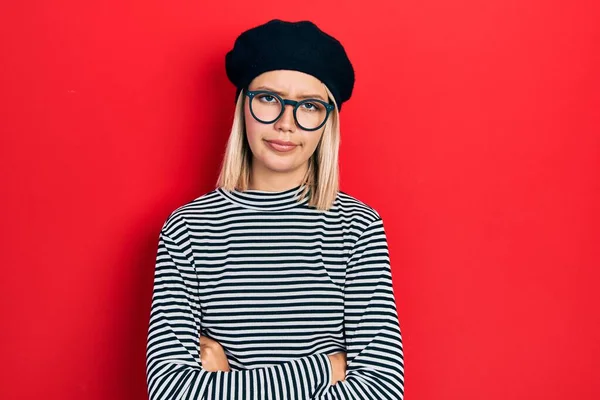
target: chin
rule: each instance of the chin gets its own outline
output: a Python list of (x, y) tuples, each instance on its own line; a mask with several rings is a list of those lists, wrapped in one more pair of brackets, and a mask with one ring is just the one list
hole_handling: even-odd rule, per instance
[(286, 172), (295, 170), (298, 167), (292, 158), (281, 157), (273, 154), (270, 154), (265, 157), (261, 157), (260, 162), (266, 168), (273, 171), (282, 172)]
[(277, 163), (268, 162), (264, 164), (267, 169), (281, 173), (294, 171), (296, 169), (294, 165), (290, 163), (283, 163), (285, 162)]

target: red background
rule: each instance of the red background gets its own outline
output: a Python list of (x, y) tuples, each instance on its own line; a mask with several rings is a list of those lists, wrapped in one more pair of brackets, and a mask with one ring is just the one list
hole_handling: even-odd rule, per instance
[(172, 210), (213, 188), (232, 117), (235, 93), (224, 72), (224, 56), (239, 32), (274, 17), (293, 20), (310, 18), (343, 42), (355, 66), (357, 78), (354, 96), (342, 109), (341, 188), (381, 211), (388, 235), (406, 358), (406, 399), (600, 399), (600, 35), (600, 7), (598, 1), (470, 0), (369, 1), (365, 2), (197, 1), (66, 1), (4, 2), (0, 8), (0, 143), (2, 235), (1, 319), (1, 399), (145, 399), (145, 343), (159, 227)]

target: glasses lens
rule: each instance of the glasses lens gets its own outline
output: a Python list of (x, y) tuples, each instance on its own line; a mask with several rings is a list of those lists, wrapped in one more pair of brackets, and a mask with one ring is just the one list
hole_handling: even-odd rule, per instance
[(317, 101), (311, 100), (303, 101), (298, 105), (296, 115), (298, 124), (304, 129), (308, 130), (317, 128), (324, 122), (327, 115), (327, 111), (325, 105)]
[(258, 93), (252, 100), (250, 104), (252, 111), (254, 115), (259, 121), (268, 123), (274, 121), (280, 115), (283, 106), (280, 100), (276, 97), (272, 95), (265, 93)]

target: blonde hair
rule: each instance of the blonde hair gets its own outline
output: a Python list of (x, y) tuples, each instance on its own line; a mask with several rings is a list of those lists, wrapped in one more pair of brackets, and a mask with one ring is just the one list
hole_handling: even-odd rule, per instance
[[(338, 109), (333, 96), (329, 89), (325, 87), (329, 97), (335, 105), (335, 109), (330, 113), (319, 142), (314, 152), (308, 160), (308, 169), (301, 183), (305, 185), (304, 191), (300, 193), (300, 198), (304, 198), (310, 192), (308, 204), (319, 210), (329, 210), (337, 196), (339, 189), (339, 148), (341, 141)], [(236, 190), (243, 191), (248, 189), (251, 169), (252, 154), (245, 133), (244, 110), (245, 97), (243, 89), (239, 95), (237, 100), (233, 122), (217, 182), (217, 186), (229, 191)]]

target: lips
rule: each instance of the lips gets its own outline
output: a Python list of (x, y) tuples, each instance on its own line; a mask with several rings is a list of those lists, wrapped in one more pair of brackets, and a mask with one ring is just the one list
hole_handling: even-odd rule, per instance
[(277, 140), (269, 140), (265, 142), (267, 143), (267, 145), (274, 150), (280, 152), (285, 152), (290, 151), (296, 148), (298, 146), (292, 142), (288, 142)]
[(287, 141), (275, 140), (267, 140), (268, 142), (273, 143), (284, 146), (295, 146), (296, 144), (292, 142)]

